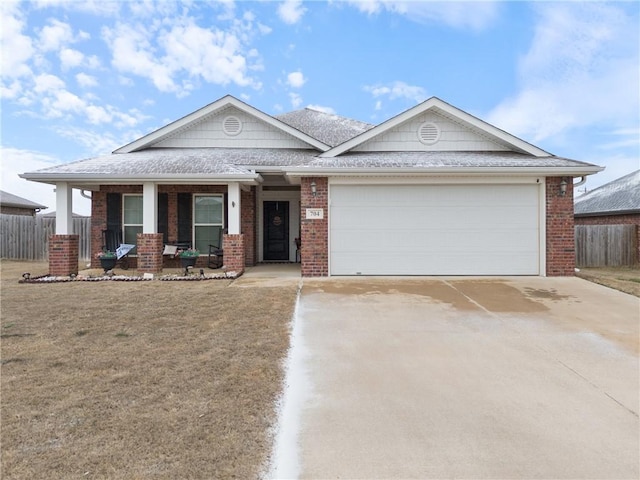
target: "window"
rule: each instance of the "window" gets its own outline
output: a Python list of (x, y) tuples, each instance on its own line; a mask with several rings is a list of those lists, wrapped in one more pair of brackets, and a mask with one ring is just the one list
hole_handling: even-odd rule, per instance
[(209, 244), (219, 245), (220, 233), (223, 228), (223, 195), (194, 195), (194, 247), (201, 252), (207, 252)]
[[(137, 244), (137, 234), (143, 231), (143, 195), (129, 195), (125, 194), (123, 197), (123, 243), (135, 245)], [(135, 249), (130, 252), (135, 254)]]

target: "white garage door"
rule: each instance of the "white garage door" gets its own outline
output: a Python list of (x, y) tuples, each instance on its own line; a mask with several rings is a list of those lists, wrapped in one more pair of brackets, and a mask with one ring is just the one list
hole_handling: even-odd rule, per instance
[(330, 266), (332, 275), (539, 275), (539, 187), (535, 185), (498, 185), (331, 185), (330, 192)]

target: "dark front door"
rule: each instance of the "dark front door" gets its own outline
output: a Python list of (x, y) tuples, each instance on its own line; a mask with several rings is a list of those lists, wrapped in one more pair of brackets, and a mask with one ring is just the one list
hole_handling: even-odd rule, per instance
[(265, 261), (274, 261), (276, 260), (289, 261), (289, 202), (277, 201), (264, 201), (263, 257)]

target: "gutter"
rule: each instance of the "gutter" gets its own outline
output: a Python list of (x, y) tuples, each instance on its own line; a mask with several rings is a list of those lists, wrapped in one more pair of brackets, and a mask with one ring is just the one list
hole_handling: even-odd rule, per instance
[(603, 171), (603, 167), (595, 166), (591, 167), (581, 166), (579, 167), (472, 167), (388, 167), (381, 168), (349, 167), (345, 168), (333, 167), (292, 167), (284, 169), (287, 175), (294, 177), (317, 176), (390, 176), (458, 174), (467, 174), (493, 176), (502, 174), (513, 175), (520, 175), (527, 174), (541, 176), (579, 176), (583, 177)]

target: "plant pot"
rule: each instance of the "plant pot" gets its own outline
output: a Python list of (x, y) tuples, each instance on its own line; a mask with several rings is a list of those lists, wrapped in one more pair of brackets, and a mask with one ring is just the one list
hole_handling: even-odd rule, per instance
[(194, 267), (198, 257), (192, 256), (188, 257), (180, 257), (181, 264), (182, 268), (193, 267)]
[(104, 269), (104, 272), (114, 269), (116, 265), (117, 260), (116, 256), (112, 258), (100, 258), (101, 267)]

